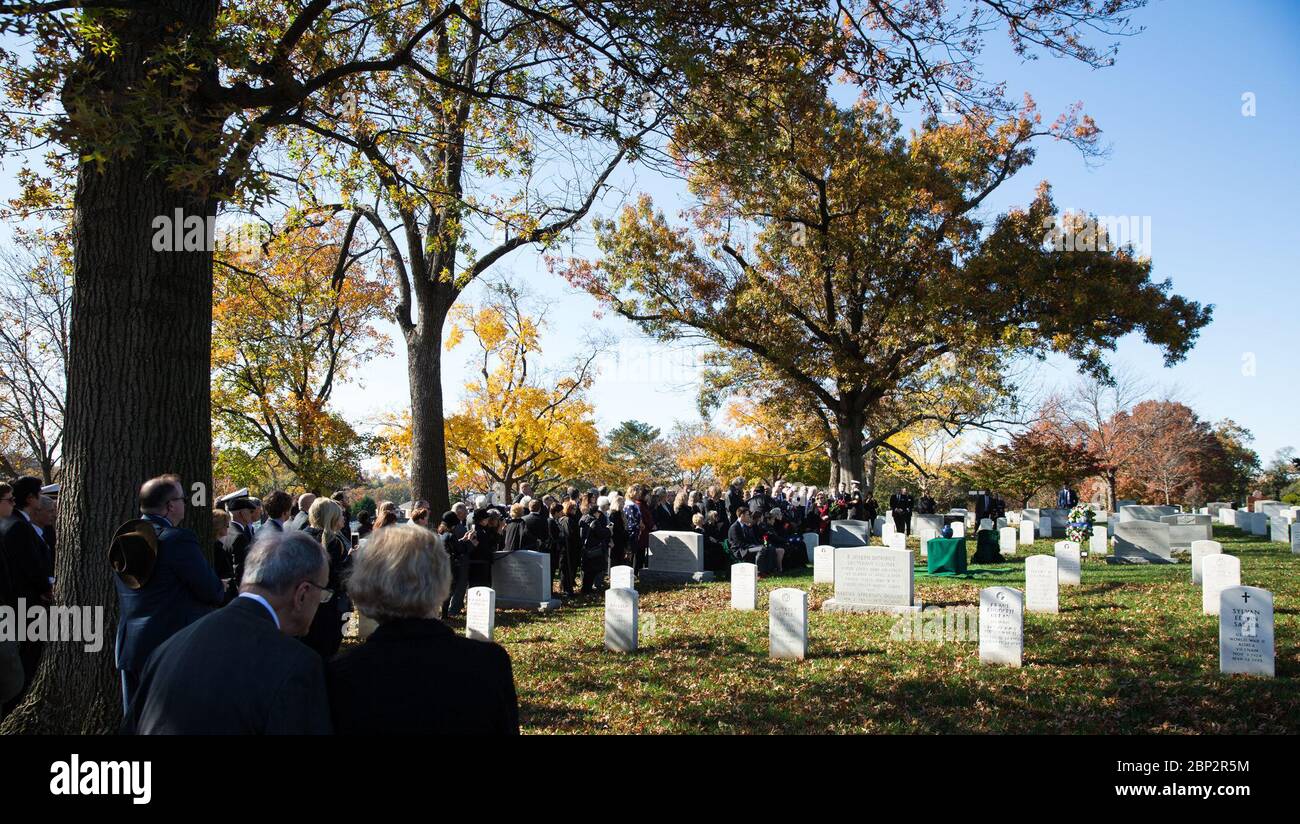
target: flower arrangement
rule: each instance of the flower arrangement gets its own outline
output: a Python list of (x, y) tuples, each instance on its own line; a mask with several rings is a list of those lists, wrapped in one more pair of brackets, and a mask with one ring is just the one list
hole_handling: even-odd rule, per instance
[(1080, 503), (1071, 510), (1068, 517), (1067, 531), (1067, 539), (1085, 548), (1093, 532), (1094, 512), (1088, 504)]

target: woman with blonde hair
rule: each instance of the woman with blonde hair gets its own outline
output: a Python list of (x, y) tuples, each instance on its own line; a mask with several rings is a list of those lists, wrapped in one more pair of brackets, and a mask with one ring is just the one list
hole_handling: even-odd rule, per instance
[(329, 560), (329, 588), (336, 593), (334, 597), (319, 606), (307, 635), (302, 638), (306, 644), (315, 650), (327, 661), (336, 654), (341, 644), (343, 627), (340, 606), (343, 601), (343, 575), (346, 556), (345, 544), (340, 534), (344, 526), (344, 517), (342, 509), (333, 499), (321, 497), (313, 502), (308, 513), (308, 526), (303, 530), (320, 542)]
[(451, 586), (450, 564), (440, 536), (426, 529), (406, 524), (377, 532), (355, 565), (349, 586), (357, 608), (379, 624), (366, 641), (329, 664), (327, 672), (334, 731), (339, 734), (404, 735), (469, 734), (505, 735), (518, 733), (518, 706), (510, 659), (505, 650), (497, 644), (460, 637), (438, 618)]

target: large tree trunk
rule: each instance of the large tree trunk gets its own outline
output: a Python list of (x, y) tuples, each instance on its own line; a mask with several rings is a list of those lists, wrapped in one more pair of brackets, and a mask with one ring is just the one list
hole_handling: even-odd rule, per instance
[[(215, 203), (171, 189), (157, 165), (165, 150), (145, 143), (126, 158), (82, 165), (78, 172), (73, 231), (75, 249), (62, 473), (59, 500), (55, 603), (104, 608), (104, 649), (89, 654), (80, 643), (48, 643), (35, 681), (23, 705), (4, 721), (0, 733), (104, 734), (117, 729), (121, 714), (120, 688), (113, 654), (118, 601), (106, 560), (107, 547), (116, 526), (138, 515), (137, 490), (146, 478), (169, 472), (181, 475), (187, 496), (201, 483), (202, 505), (189, 507), (185, 524), (199, 533), (201, 546), (211, 553), (210, 367), (212, 252), (157, 252), (152, 249), (157, 215), (215, 215)], [(145, 55), (164, 39), (164, 29), (180, 20), (197, 31), (212, 28), (217, 0), (172, 0), (176, 14), (136, 12), (121, 26), (122, 44), (114, 59), (101, 60), (87, 70), (96, 90), (111, 97), (140, 83)]]
[(863, 433), (865, 417), (862, 413), (850, 410), (838, 412), (836, 420), (837, 455), (836, 460), (839, 467), (840, 479), (847, 491), (851, 486), (851, 482), (856, 480), (863, 484), (865, 475), (864, 466)]
[(412, 419), (412, 446), (411, 479), (413, 499), (428, 499), (434, 513), (439, 514), (450, 509), (444, 423), (443, 391), (441, 381), (442, 332), (446, 316), (455, 297), (422, 300), (419, 304), (419, 323), (407, 333), (408, 372)]

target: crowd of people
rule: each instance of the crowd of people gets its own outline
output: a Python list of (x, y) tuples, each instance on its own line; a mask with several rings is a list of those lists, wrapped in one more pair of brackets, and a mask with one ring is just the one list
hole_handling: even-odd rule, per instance
[[(703, 537), (705, 568), (725, 578), (736, 561), (754, 562), (761, 576), (777, 575), (809, 564), (804, 532), (827, 544), (832, 519), (876, 519), (879, 505), (857, 485), (833, 491), (784, 483), (747, 487), (743, 479), (701, 490), (632, 484), (625, 493), (604, 487), (581, 491), (572, 487), (536, 497), (526, 482), (508, 505), (479, 494), (435, 518), (427, 501), (413, 501), (405, 512), (389, 500), (358, 514), (354, 531), (346, 493), (325, 497), (274, 490), (260, 499), (244, 489), (219, 499), (212, 515), (215, 540), (208, 558), (194, 532), (181, 526), (188, 502), (179, 478), (166, 474), (144, 482), (139, 493), (140, 516), (118, 529), (109, 556), (120, 606), (115, 652), (121, 683), (124, 731), (135, 733), (518, 732), (518, 710), (509, 656), (500, 646), (461, 639), (440, 620), (463, 612), (468, 588), (490, 585), (493, 562), (521, 549), (549, 553), (565, 599), (602, 591), (612, 566), (647, 567), (654, 531), (695, 532)], [(54, 579), (53, 507), (35, 478), (0, 485), (0, 603), (50, 604)], [(20, 702), (41, 660), (41, 642), (25, 642), (17, 651), (20, 686), (4, 704), (6, 713)], [(341, 652), (345, 623), (354, 611), (378, 625), (363, 643)], [(905, 488), (891, 498), (890, 509), (904, 532), (914, 504)]]

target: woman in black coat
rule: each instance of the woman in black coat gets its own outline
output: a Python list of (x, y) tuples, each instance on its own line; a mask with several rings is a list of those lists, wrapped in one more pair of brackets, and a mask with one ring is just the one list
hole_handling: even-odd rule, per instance
[(505, 532), (503, 550), (507, 552), (513, 552), (524, 548), (525, 526), (522, 517), (524, 510), (523, 504), (512, 504), (510, 508), (510, 516), (505, 523)]
[(439, 538), (429, 531), (408, 525), (391, 527), (375, 535), (357, 562), (349, 589), (358, 608), (380, 624), (364, 643), (329, 663), (326, 673), (333, 727), (337, 734), (395, 735), (510, 735), (519, 733), (517, 694), (509, 654), (498, 644), (460, 637), (437, 618), (450, 586), (450, 573), (442, 555), (433, 551)]
[(580, 527), (583, 561), (583, 570), (582, 595), (598, 591), (603, 587), (605, 572), (609, 563), (608, 559), (611, 536), (611, 531), (606, 511), (608, 504), (607, 500), (603, 510), (599, 505), (581, 518)]
[(494, 554), (499, 549), (501, 538), (498, 528), (498, 517), (495, 510), (485, 508), (475, 510), (472, 516), (472, 525), (464, 540), (470, 544), (468, 571), (468, 587), (491, 586), (491, 565)]
[(560, 525), (565, 547), (565, 553), (562, 560), (561, 583), (562, 591), (566, 597), (572, 597), (576, 583), (577, 571), (581, 563), (582, 554), (581, 549), (582, 540), (580, 524), (582, 516), (578, 502), (572, 500), (565, 503)]
[(627, 552), (629, 542), (626, 521), (623, 509), (624, 502), (622, 496), (613, 496), (609, 516), (611, 535), (610, 566), (631, 565)]

